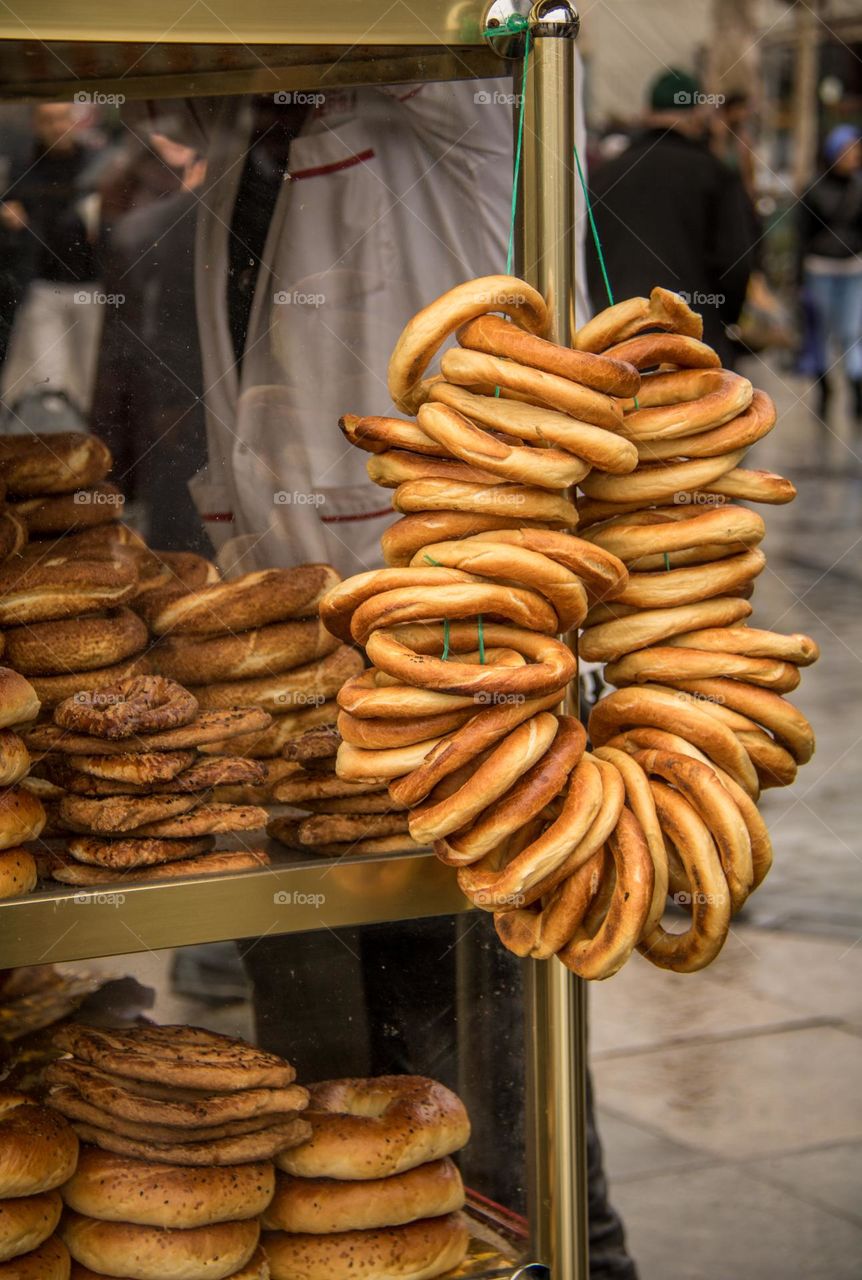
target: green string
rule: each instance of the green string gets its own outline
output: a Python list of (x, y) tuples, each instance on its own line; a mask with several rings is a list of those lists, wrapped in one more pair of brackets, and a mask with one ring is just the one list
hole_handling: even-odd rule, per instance
[(588, 189), (576, 144), (573, 151), (578, 174), (584, 197), (588, 220), (591, 232), (610, 305), (614, 306), (614, 297), (611, 286), (601, 243), (593, 212)]
[(664, 556), (664, 560), (665, 570), (669, 571), (671, 567), (669, 553), (665, 551)]
[(514, 241), (519, 177), (522, 157), (527, 79), (531, 35), (527, 19), (517, 15), (511, 15), (506, 25), (510, 30), (513, 19), (518, 19), (520, 24), (515, 29), (526, 31), (524, 51), (518, 126), (515, 155), (510, 225), (506, 265), (506, 274), (511, 275), (514, 261)]
[(443, 619), (443, 627), (444, 645), (441, 660), (445, 662), (448, 658), (450, 645), (450, 623), (448, 619)]
[(480, 665), (485, 665), (485, 651), (482, 614), (477, 615), (479, 655)]

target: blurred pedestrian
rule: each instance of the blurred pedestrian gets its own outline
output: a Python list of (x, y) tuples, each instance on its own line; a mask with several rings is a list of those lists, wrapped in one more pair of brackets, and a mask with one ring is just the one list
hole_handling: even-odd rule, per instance
[(33, 254), (32, 277), (16, 316), (2, 377), (3, 397), (15, 414), (24, 395), (49, 393), (66, 401), (67, 411), (57, 415), (57, 427), (77, 425), (89, 406), (99, 333), (99, 311), (94, 284), (97, 276), (95, 247), (84, 217), (83, 202), (95, 186), (97, 167), (95, 150), (80, 138), (75, 107), (70, 103), (52, 103), (35, 106), (32, 116), (33, 148), (17, 172), (11, 172), (0, 206), (0, 226), (20, 244), (22, 253)]
[[(843, 362), (851, 393), (851, 411), (856, 422), (862, 425), (862, 134), (854, 127), (846, 123), (833, 129), (826, 137), (823, 147), (824, 167), (800, 200), (799, 238), (802, 260), (804, 297), (810, 313), (806, 351), (801, 369), (816, 379), (818, 416), (825, 420), (833, 388), (829, 375), (834, 363)], [(834, 340), (838, 357), (830, 358), (830, 347)]]
[[(657, 284), (681, 293), (704, 318), (704, 338), (730, 365), (735, 353), (726, 329), (737, 322), (744, 302), (753, 256), (754, 235), (751, 207), (741, 179), (711, 152), (709, 144), (709, 113), (712, 109), (696, 78), (676, 69), (660, 75), (651, 86), (644, 128), (627, 149), (601, 166), (590, 183), (595, 217), (612, 287), (618, 299), (647, 294)], [(589, 248), (587, 261), (591, 296), (596, 307), (605, 302), (602, 274), (595, 249)]]

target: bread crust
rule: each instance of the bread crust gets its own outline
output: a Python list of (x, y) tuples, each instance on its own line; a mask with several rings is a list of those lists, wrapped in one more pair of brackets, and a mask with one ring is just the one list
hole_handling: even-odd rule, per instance
[(97, 436), (82, 432), (62, 432), (46, 434), (32, 434), (28, 432), (4, 436), (0, 442), (0, 472), (9, 493), (22, 497), (35, 495), (69, 493), (77, 489), (90, 487), (103, 479), (111, 469), (113, 460), (107, 445)]
[(467, 1253), (469, 1235), (464, 1216), (457, 1213), (429, 1219), (424, 1219), (401, 1226), (374, 1230), (341, 1232), (330, 1235), (292, 1234), (277, 1232), (264, 1232), (263, 1246), (270, 1262), (272, 1280), (292, 1280), (299, 1275), (305, 1280), (431, 1280), (452, 1270), (462, 1262)]
[(192, 857), (185, 856), (173, 862), (136, 868), (132, 871), (86, 865), (56, 853), (44, 858), (45, 873), (57, 882), (82, 887), (92, 887), (217, 874), (221, 875), (265, 868), (271, 863), (266, 850), (244, 850), (211, 852)]
[(187, 1280), (192, 1276), (204, 1280), (224, 1280), (248, 1264), (257, 1247), (260, 1231), (258, 1222), (247, 1220), (216, 1223), (206, 1226), (179, 1230), (103, 1221), (70, 1212), (65, 1215), (61, 1229), (62, 1238), (76, 1261), (93, 1270), (115, 1276), (125, 1273), (136, 1280)]
[(67, 754), (94, 755), (124, 755), (130, 752), (174, 751), (220, 744), (242, 735), (262, 733), (271, 726), (271, 716), (260, 708), (238, 707), (231, 710), (200, 712), (191, 724), (142, 736), (135, 735), (121, 740), (113, 740), (65, 730), (56, 724), (41, 724), (28, 731), (24, 736), (29, 749), (42, 753), (59, 750)]
[(23, 896), (35, 889), (38, 877), (36, 861), (33, 856), (26, 848), (13, 848), (0, 852), (0, 900), (8, 900)]
[(38, 797), (22, 785), (17, 785), (0, 791), (0, 850), (8, 850), (35, 839), (41, 834), (46, 822), (46, 816), (44, 808)]
[(376, 1229), (407, 1224), (418, 1219), (440, 1216), (460, 1210), (466, 1202), (460, 1172), (450, 1158), (443, 1158), (390, 1177), (358, 1182), (349, 1182), (326, 1178), (300, 1178), (278, 1172), (274, 1196), (263, 1216), (263, 1228), (293, 1233), (328, 1234), (335, 1232)]
[(18, 564), (10, 560), (0, 567), (0, 625), (5, 627), (63, 619), (123, 604), (132, 597), (137, 589), (137, 570), (130, 561), (90, 559), (59, 563)]
[(53, 1233), (59, 1221), (63, 1206), (62, 1199), (58, 1191), (49, 1191), (38, 1195), (21, 1197), (0, 1201), (0, 1264), (36, 1249)]
[(71, 1272), (71, 1262), (69, 1253), (59, 1236), (49, 1236), (39, 1247), (14, 1259), (0, 1268), (0, 1277), (7, 1277), (11, 1280), (69, 1280)]
[(59, 1115), (22, 1094), (4, 1089), (0, 1094), (0, 1199), (39, 1195), (57, 1188), (71, 1176), (76, 1164), (78, 1153), (78, 1141), (71, 1126)]
[(160, 674), (189, 685), (278, 675), (324, 658), (335, 650), (338, 642), (317, 619), (303, 619), (277, 623), (231, 635), (193, 638), (178, 634), (164, 637), (153, 651), (153, 661)]
[(335, 570), (327, 565), (302, 565), (294, 569), (271, 569), (249, 574), (230, 582), (220, 583), (188, 593), (165, 605), (151, 620), (151, 629), (158, 635), (174, 632), (210, 635), (241, 631), (291, 619), (312, 616), (323, 593), (339, 579)]

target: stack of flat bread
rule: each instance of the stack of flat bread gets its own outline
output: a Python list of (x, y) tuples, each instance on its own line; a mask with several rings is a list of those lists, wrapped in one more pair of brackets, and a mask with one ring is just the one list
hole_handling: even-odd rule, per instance
[(83, 1144), (77, 1171), (61, 1190), (67, 1211), (60, 1231), (76, 1265), (77, 1280), (108, 1276), (140, 1280), (269, 1280), (269, 1267), (259, 1245), (260, 1219), (275, 1190), (274, 1157), (308, 1139), (312, 1129), (303, 1115), (309, 1093), (295, 1082), (295, 1069), (285, 1060), (230, 1037), (186, 1026), (149, 1026), (114, 1032), (73, 1024), (60, 1029), (54, 1044), (69, 1054), (48, 1067), (49, 1104), (68, 1118)]

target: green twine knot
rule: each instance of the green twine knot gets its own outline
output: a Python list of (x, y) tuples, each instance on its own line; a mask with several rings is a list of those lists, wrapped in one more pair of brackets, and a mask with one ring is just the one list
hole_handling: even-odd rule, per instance
[(529, 19), (521, 14), (511, 14), (504, 22), (500, 22), (483, 30), (482, 35), (487, 38), (507, 34), (515, 35), (527, 31), (529, 27)]

